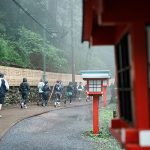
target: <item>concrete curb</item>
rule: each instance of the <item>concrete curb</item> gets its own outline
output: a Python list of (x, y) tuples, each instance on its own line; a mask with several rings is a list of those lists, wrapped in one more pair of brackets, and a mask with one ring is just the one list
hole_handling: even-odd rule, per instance
[(47, 113), (58, 110), (71, 108), (75, 107), (79, 107), (89, 105), (92, 103), (90, 102), (85, 102), (87, 103), (83, 104), (69, 106), (63, 107), (65, 106), (61, 107), (57, 107), (53, 109), (39, 113), (32, 115), (22, 118), (21, 118), (14, 122), (3, 132), (2, 131), (2, 135), (0, 137), (0, 143), (4, 137), (9, 131), (9, 130), (17, 124), (26, 119), (27, 119), (41, 115)]

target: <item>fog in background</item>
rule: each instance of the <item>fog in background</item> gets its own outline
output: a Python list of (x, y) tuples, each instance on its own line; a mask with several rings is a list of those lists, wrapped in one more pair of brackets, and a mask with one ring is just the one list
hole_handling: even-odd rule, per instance
[[(46, 70), (56, 72), (71, 73), (72, 69), (72, 51), (74, 51), (74, 60), (75, 70), (76, 74), (79, 74), (80, 70), (95, 69), (104, 69), (111, 70), (112, 75), (114, 75), (114, 46), (109, 46), (89, 47), (89, 43), (85, 42), (81, 44), (82, 30), (82, 0), (0, 0), (0, 44), (5, 42), (5, 46), (1, 46), (0, 51), (2, 53), (3, 49), (8, 50), (14, 59), (10, 58), (5, 59), (7, 55), (5, 53), (0, 55), (1, 59), (1, 63), (5, 65), (24, 67), (24, 68), (43, 69), (43, 53), (46, 53)], [(26, 13), (22, 10), (24, 9)], [(10, 51), (13, 50), (13, 53)]]

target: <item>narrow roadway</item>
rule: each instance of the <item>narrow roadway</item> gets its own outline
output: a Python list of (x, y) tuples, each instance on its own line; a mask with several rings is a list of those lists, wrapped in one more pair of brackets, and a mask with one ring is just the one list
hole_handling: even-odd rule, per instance
[(83, 132), (88, 131), (92, 128), (92, 107), (90, 103), (89, 105), (85, 105), (83, 106), (57, 110), (38, 116), (32, 118), (26, 119), (19, 123), (11, 129), (10, 130), (3, 138), (0, 142), (0, 150), (93, 150), (97, 149), (96, 147), (96, 143), (92, 142), (88, 138), (84, 138), (82, 135)]

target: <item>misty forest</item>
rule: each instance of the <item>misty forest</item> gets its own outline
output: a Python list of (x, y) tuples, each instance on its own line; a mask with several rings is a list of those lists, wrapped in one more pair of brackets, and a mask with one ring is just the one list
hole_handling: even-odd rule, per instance
[(109, 69), (114, 75), (114, 54), (113, 47), (109, 46), (95, 47), (90, 47), (87, 42), (82, 43), (82, 0), (0, 0), (0, 61), (1, 65), (8, 66), (12, 66), (22, 68), (27, 68), (43, 70), (44, 57), (46, 61), (46, 71), (54, 72), (67, 73), (71, 73), (72, 66), (75, 66), (75, 73), (79, 74), (80, 70), (95, 69)]

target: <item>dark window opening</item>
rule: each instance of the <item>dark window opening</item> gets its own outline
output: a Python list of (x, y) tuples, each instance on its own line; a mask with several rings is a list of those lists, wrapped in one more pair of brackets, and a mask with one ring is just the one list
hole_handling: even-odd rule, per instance
[(128, 34), (126, 34), (122, 39), (118, 45), (116, 47), (116, 57), (117, 67), (118, 85), (119, 102), (120, 108), (120, 117), (124, 119), (126, 121), (132, 123), (133, 119), (132, 114), (132, 98), (131, 94), (132, 92), (130, 80), (130, 62), (129, 51), (129, 47)]
[[(149, 80), (148, 78), (149, 82), (149, 108), (150, 106), (150, 25), (147, 25), (146, 29), (147, 33), (147, 45), (148, 59), (148, 74)], [(150, 113), (150, 112), (149, 111), (149, 113)]]

